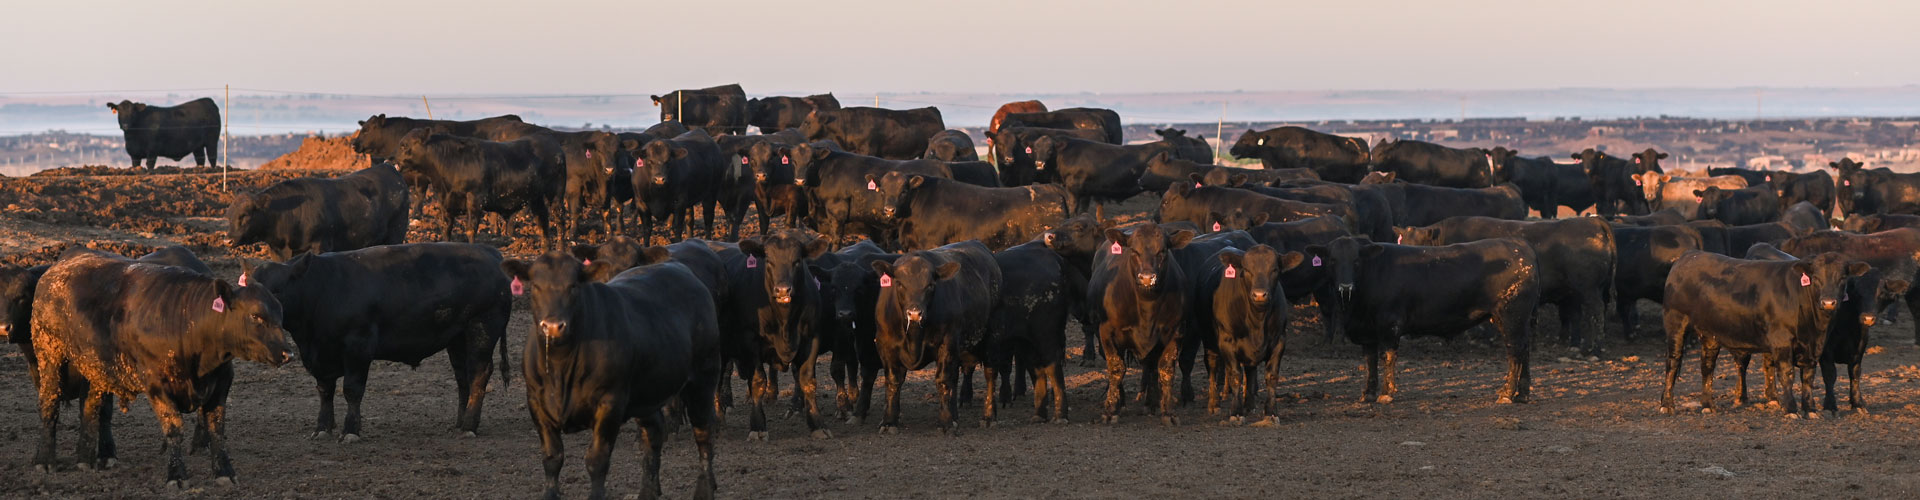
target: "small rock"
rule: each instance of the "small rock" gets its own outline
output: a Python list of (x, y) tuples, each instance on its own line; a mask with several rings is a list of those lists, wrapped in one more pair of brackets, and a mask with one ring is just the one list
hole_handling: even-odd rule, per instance
[(1545, 452), (1564, 454), (1570, 453), (1575, 450), (1570, 447), (1559, 445), (1555, 445), (1544, 448)]
[(1718, 476), (1722, 478), (1730, 478), (1735, 476), (1736, 474), (1722, 467), (1716, 465), (1698, 469), (1698, 471)]
[(1416, 441), (1405, 441), (1399, 444), (1405, 446), (1425, 446), (1427, 443)]
[(1429, 465), (1428, 466), (1424, 466), (1419, 468), (1419, 470), (1435, 470), (1437, 466)]

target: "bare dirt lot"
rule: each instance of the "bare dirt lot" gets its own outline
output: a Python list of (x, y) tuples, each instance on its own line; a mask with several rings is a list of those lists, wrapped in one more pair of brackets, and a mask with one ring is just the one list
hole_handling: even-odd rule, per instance
[[(1791, 421), (1769, 406), (1730, 408), (1731, 363), (1721, 363), (1719, 413), (1662, 415), (1656, 409), (1664, 369), (1663, 338), (1653, 330), (1626, 344), (1611, 325), (1609, 356), (1597, 362), (1565, 360), (1566, 348), (1551, 331), (1535, 335), (1533, 403), (1494, 405), (1504, 360), (1501, 350), (1470, 340), (1411, 339), (1402, 352), (1401, 391), (1391, 405), (1361, 404), (1360, 350), (1343, 340), (1326, 343), (1313, 321), (1295, 320), (1283, 365), (1278, 427), (1226, 427), (1197, 406), (1181, 409), (1179, 427), (1164, 427), (1131, 400), (1118, 425), (1091, 424), (1105, 381), (1070, 359), (1069, 425), (1027, 424), (1026, 400), (1005, 408), (996, 428), (963, 427), (957, 438), (936, 433), (929, 372), (916, 373), (906, 386), (903, 433), (879, 436), (875, 425), (835, 424), (831, 440), (809, 440), (802, 420), (773, 418), (771, 443), (746, 442), (745, 414), (736, 410), (720, 431), (716, 465), (723, 497), (1213, 497), (1410, 498), (1561, 497), (1594, 498), (1800, 497), (1916, 498), (1920, 491), (1920, 354), (1912, 343), (1912, 316), (1903, 312), (1899, 324), (1876, 326), (1862, 386), (1872, 413), (1842, 415)], [(312, 380), (299, 366), (239, 365), (227, 424), (239, 485), (213, 486), (205, 456), (189, 456), (192, 494), (223, 498), (531, 497), (542, 491), (538, 441), (527, 417), (519, 358), (529, 323), (521, 310), (509, 332), (515, 376), (490, 394), (480, 437), (465, 440), (453, 430), (454, 387), (444, 356), (416, 368), (377, 362), (365, 404), (366, 438), (356, 443), (307, 439), (317, 407)], [(218, 174), (185, 173), (148, 176), (72, 175), (0, 180), (0, 261), (9, 264), (45, 263), (72, 243), (133, 255), (163, 244), (187, 244), (230, 280), (239, 273), (233, 254), (221, 247), (225, 226)], [(121, 452), (117, 469), (94, 473), (71, 467), (77, 408), (63, 410), (59, 472), (37, 473), (29, 464), (39, 433), (32, 386), (18, 350), (7, 347), (0, 361), (0, 497), (150, 497), (167, 495), (158, 427), (144, 399), (114, 417)], [(675, 434), (663, 463), (663, 488), (670, 497), (690, 496), (696, 471), (689, 433)], [(633, 430), (626, 431), (608, 485), (616, 496), (637, 492), (640, 469)], [(568, 439), (567, 494), (585, 495), (584, 434)], [(1692, 402), (1700, 383), (1696, 349), (1685, 362), (1677, 396)], [(255, 189), (301, 171), (235, 173), (234, 185)], [(431, 222), (416, 222), (414, 241), (433, 233)], [(960, 414), (969, 425), (980, 415), (977, 403)], [(1137, 391), (1138, 371), (1128, 377), (1130, 396)], [(1079, 327), (1070, 326), (1070, 345), (1079, 345)], [(831, 391), (822, 390), (822, 408), (831, 407)], [(1642, 304), (1643, 315), (1659, 314), (1657, 306)]]

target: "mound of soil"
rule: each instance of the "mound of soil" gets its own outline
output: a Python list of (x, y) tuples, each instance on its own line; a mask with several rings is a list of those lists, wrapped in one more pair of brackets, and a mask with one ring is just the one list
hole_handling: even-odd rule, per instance
[(350, 136), (340, 136), (335, 138), (317, 137), (307, 137), (297, 150), (274, 159), (264, 164), (259, 168), (266, 170), (299, 169), (304, 170), (357, 170), (366, 167), (369, 163), (369, 157), (354, 152), (350, 144)]
[(159, 175), (188, 174), (218, 174), (223, 172), (240, 172), (246, 170), (237, 168), (227, 169), (203, 166), (197, 167), (159, 166), (152, 168), (133, 168), (98, 165), (89, 165), (77, 167), (63, 167), (48, 169), (32, 174), (32, 177), (108, 176)]

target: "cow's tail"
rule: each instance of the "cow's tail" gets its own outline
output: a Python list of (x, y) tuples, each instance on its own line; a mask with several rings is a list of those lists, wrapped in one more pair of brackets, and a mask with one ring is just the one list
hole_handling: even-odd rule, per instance
[(502, 388), (511, 384), (510, 366), (507, 341), (507, 336), (503, 334), (498, 339), (499, 372), (502, 379)]

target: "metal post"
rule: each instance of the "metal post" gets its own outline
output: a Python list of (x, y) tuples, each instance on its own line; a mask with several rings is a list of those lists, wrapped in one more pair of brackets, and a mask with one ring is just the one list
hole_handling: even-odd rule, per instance
[(677, 97), (676, 110), (674, 117), (677, 122), (684, 124), (686, 123), (684, 116), (684, 98), (686, 91), (682, 90), (675, 93)]
[(225, 108), (222, 114), (223, 123), (222, 138), (223, 147), (222, 158), (227, 162), (222, 165), (222, 191), (229, 191), (228, 184), (228, 175), (231, 163), (231, 153), (230, 124), (232, 112), (230, 90), (230, 84), (224, 86), (224, 94)]
[(877, 93), (874, 97), (874, 103), (873, 107), (877, 108), (880, 107), (880, 97)]
[(430, 105), (426, 96), (422, 95), (423, 106), (425, 107), (425, 110), (430, 120), (434, 119), (433, 118)]
[[(1226, 147), (1223, 133), (1224, 129), (1224, 117), (1227, 107), (1227, 101), (1223, 100), (1221, 104), (1221, 111), (1219, 120), (1217, 124), (1216, 133), (1216, 139), (1219, 143), (1221, 148)], [(1218, 163), (1220, 148), (1215, 148), (1214, 154), (1215, 163)]]

